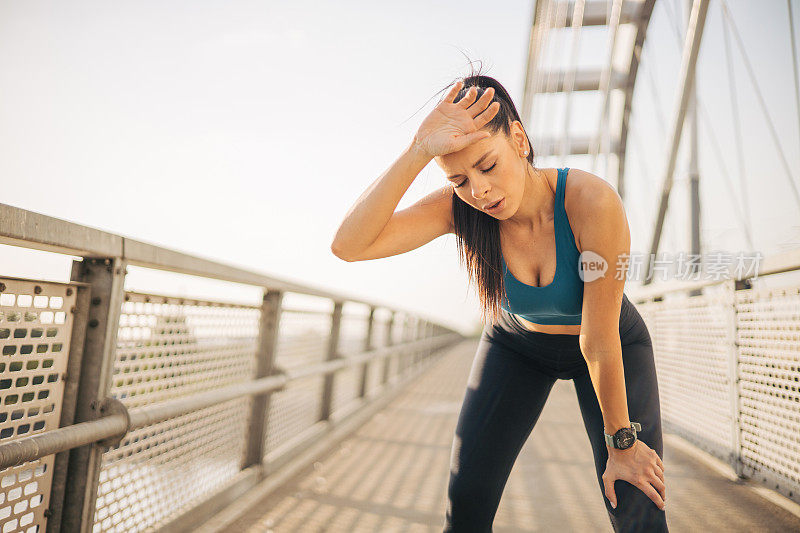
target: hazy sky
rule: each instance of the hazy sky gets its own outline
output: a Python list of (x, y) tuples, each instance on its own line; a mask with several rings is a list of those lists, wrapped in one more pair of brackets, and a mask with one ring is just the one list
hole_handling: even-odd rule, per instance
[[(333, 256), (329, 248), (335, 230), (356, 198), (395, 160), (437, 99), (436, 93), (468, 69), (466, 57), (484, 62), (484, 72), (501, 80), (520, 106), (533, 2), (525, 0), (437, 2), (253, 1), (181, 2), (0, 2), (0, 202), (299, 282), (416, 311), (465, 331), (473, 330), (479, 316), (477, 300), (458, 261), (455, 236), (445, 236), (405, 255), (350, 264)], [(708, 129), (701, 120), (700, 147), (705, 245), (747, 250), (734, 203), (749, 198), (755, 248), (767, 253), (800, 247), (800, 219), (785, 170), (732, 35), (738, 105), (743, 133), (747, 193), (742, 195), (719, 2), (714, 1), (709, 12), (698, 74), (699, 96), (721, 150), (716, 152)], [(627, 205), (635, 250), (647, 249), (658, 197), (681, 57), (672, 24), (684, 0), (657, 0), (637, 85), (629, 148)], [(800, 151), (786, 2), (728, 2), (758, 80), (795, 182), (800, 184)], [(69, 258), (22, 252), (0, 244), (0, 274), (67, 280)], [(684, 164), (681, 160), (662, 249), (686, 249)], [(137, 286), (132, 274), (129, 288), (198, 295), (196, 281), (141, 277)], [(433, 161), (419, 176), (400, 203), (401, 209), (446, 182)], [(537, 106), (532, 131), (561, 131), (555, 104)], [(588, 31), (582, 43), (582, 65), (602, 62), (604, 37)], [(596, 123), (590, 100), (579, 94), (572, 120), (578, 130)], [(586, 158), (537, 160), (538, 166), (590, 167)], [(796, 32), (800, 2), (793, 2)], [(725, 180), (730, 180), (738, 196), (730, 196)], [(244, 290), (249, 301), (257, 292)]]

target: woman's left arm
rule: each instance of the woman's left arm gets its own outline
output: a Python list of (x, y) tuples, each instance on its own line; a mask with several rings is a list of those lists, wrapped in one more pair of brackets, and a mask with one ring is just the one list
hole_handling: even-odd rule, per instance
[(581, 329), (579, 340), (581, 351), (586, 360), (602, 412), (606, 433), (613, 433), (623, 427), (630, 426), (626, 397), (619, 330), (619, 320), (626, 276), (617, 275), (617, 265), (630, 251), (630, 233), (622, 201), (616, 191), (608, 183), (590, 183), (592, 191), (582, 190), (580, 196), (590, 201), (582, 201), (580, 209), (583, 214), (580, 233), (581, 257), (584, 286), (582, 310)]
[[(579, 342), (582, 353), (585, 358), (602, 413), (605, 432), (611, 434), (621, 428), (630, 426), (623, 366), (619, 322), (628, 256), (630, 252), (630, 231), (622, 200), (610, 185), (592, 180), (581, 193), (578, 202), (580, 211), (584, 214), (579, 235), (584, 286), (581, 327)], [(609, 458), (603, 477), (606, 495), (612, 505), (616, 507), (614, 480), (623, 479), (637, 486), (651, 498), (660, 508), (664, 509), (665, 488), (663, 484), (663, 466), (655, 451), (637, 439), (633, 447), (623, 450), (607, 446)]]

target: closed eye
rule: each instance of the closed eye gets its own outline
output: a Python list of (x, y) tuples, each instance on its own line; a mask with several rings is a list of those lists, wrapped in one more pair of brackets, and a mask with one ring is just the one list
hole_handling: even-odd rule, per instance
[[(483, 173), (487, 173), (494, 169), (497, 163), (494, 163), (492, 166), (487, 169), (483, 170), (480, 171)], [(461, 187), (466, 184), (466, 182), (469, 180), (465, 179), (461, 184), (457, 185), (455, 185), (455, 188), (457, 188)]]

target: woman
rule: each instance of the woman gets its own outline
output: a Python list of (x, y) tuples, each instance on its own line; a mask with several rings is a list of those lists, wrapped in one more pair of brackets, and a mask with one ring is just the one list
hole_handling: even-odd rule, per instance
[[(614, 531), (666, 531), (663, 450), (658, 388), (650, 335), (638, 311), (623, 292), (625, 259), (630, 249), (629, 229), (621, 199), (609, 184), (595, 175), (576, 169), (535, 169), (531, 144), (510, 96), (495, 78), (472, 74), (455, 83), (420, 126), (412, 142), (386, 172), (368, 187), (345, 217), (330, 248), (345, 261), (376, 259), (410, 251), (448, 232), (454, 233), (471, 281), (476, 280), (485, 325), (472, 366), (453, 442), (444, 531), (490, 531), (503, 489), (518, 454), (536, 422), (556, 379), (572, 379), (594, 455), (597, 477)], [(412, 181), (433, 158), (445, 172), (449, 183), (406, 209), (394, 211)], [(579, 258), (593, 260), (593, 268), (605, 263), (605, 271), (579, 268)]]

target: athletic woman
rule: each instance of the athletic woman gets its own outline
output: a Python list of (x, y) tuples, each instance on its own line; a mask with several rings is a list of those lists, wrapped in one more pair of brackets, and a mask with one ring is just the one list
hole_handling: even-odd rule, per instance
[[(484, 326), (471, 369), (453, 440), (444, 532), (490, 531), (510, 471), (540, 414), (556, 379), (573, 380), (594, 457), (597, 478), (614, 531), (666, 532), (663, 451), (659, 396), (651, 339), (641, 315), (623, 292), (630, 244), (629, 227), (621, 199), (613, 187), (596, 175), (577, 169), (536, 168), (533, 164), (533, 149), (509, 94), (495, 78), (473, 74), (456, 82), (420, 126), (413, 139), (392, 165), (358, 198), (340, 226), (330, 249), (346, 262), (382, 258), (413, 250), (444, 234), (455, 233), (461, 259), (478, 288)], [(413, 180), (433, 158), (445, 173), (448, 184), (402, 210), (394, 211)], [(592, 269), (580, 265), (581, 260), (591, 260)]]

